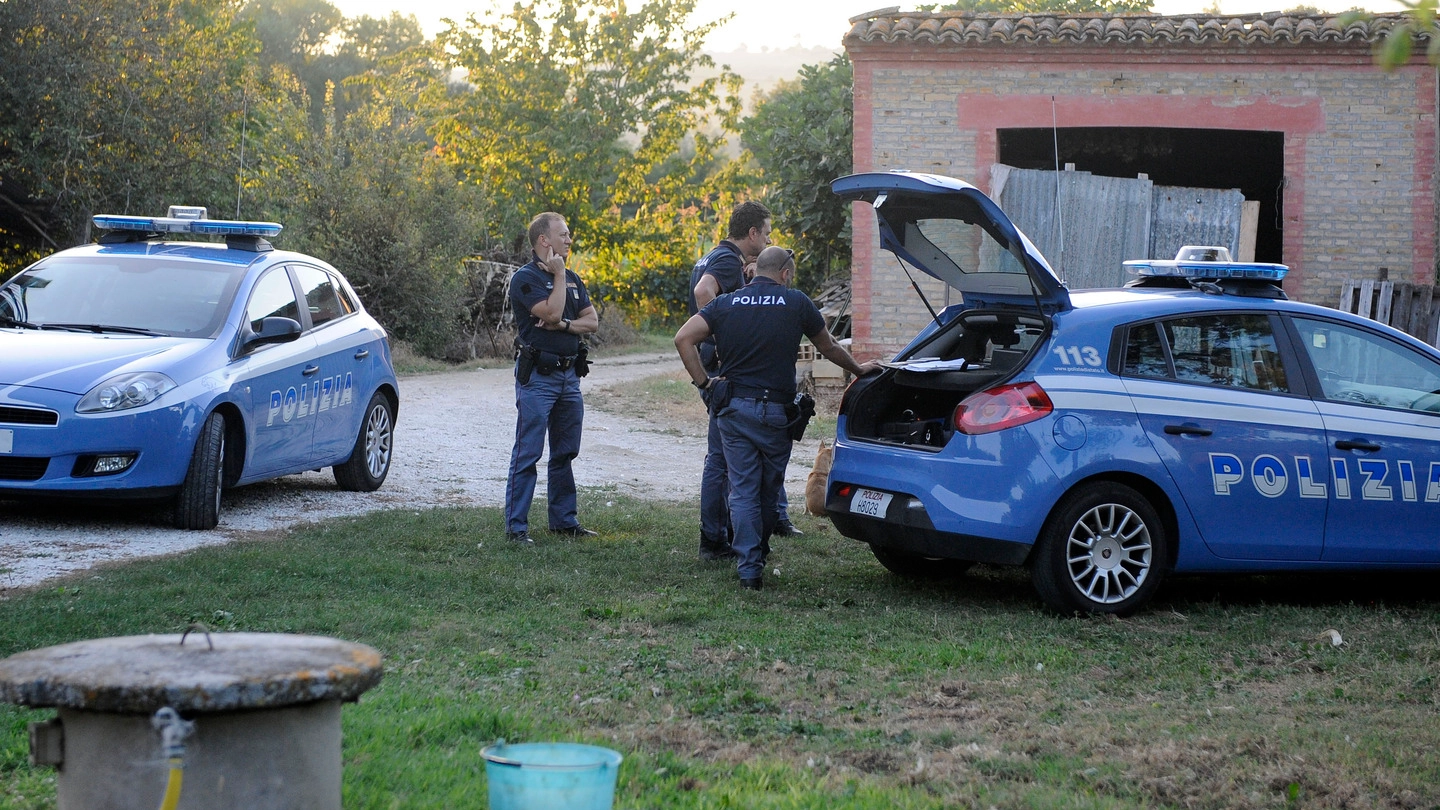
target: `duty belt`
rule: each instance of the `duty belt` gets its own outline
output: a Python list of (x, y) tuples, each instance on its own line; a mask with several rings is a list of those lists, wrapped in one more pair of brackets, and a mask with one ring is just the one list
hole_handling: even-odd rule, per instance
[(795, 398), (795, 392), (736, 384), (731, 383), (731, 398), (741, 398), (783, 403), (788, 404), (793, 402)]

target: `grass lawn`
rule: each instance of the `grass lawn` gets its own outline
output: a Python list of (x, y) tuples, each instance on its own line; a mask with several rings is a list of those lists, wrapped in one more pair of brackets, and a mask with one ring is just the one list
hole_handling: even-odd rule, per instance
[[(500, 510), (393, 511), (174, 557), (105, 568), (0, 599), (0, 655), (84, 638), (179, 631), (196, 619), (220, 630), (313, 633), (371, 644), (384, 653), (387, 671), (381, 684), (343, 712), (346, 808), (484, 807), (486, 786), (480, 747), (495, 741), (583, 740), (622, 751), (618, 808), (1428, 808), (1440, 806), (1440, 605), (1435, 576), (1231, 577), (1169, 581), (1147, 611), (1130, 620), (1062, 618), (1042, 612), (1023, 570), (980, 567), (949, 583), (914, 584), (890, 576), (861, 545), (793, 509), (805, 537), (776, 541), (764, 592), (741, 592), (732, 565), (696, 561), (697, 506), (634, 501), (604, 490), (582, 492), (581, 518), (602, 537), (577, 543), (540, 533), (535, 549), (505, 543)], [(587, 405), (643, 416), (687, 435), (704, 436), (704, 415), (688, 383), (660, 376), (594, 392)], [(50, 714), (0, 706), (0, 809), (53, 807), (53, 773), (27, 766), (26, 723)], [(834, 430), (833, 413), (822, 413), (809, 438)]]
[[(0, 655), (82, 638), (179, 631), (195, 619), (221, 630), (313, 633), (369, 643), (385, 654), (382, 684), (343, 711), (346, 808), (483, 807), (486, 783), (479, 748), (492, 741), (576, 740), (610, 746), (623, 752), (617, 808), (1264, 807), (1432, 807), (1440, 800), (1439, 605), (1430, 577), (1243, 577), (1170, 582), (1148, 612), (1127, 621), (1062, 618), (1042, 613), (1022, 571), (980, 567), (955, 582), (919, 586), (891, 577), (857, 543), (841, 538), (821, 520), (799, 517), (805, 537), (776, 543), (765, 592), (741, 592), (731, 566), (695, 560), (694, 504), (656, 504), (590, 490), (582, 496), (582, 516), (603, 536), (578, 543), (542, 534), (535, 549), (504, 543), (499, 510), (391, 511), (260, 540), (97, 570), (0, 600)], [(26, 724), (49, 713), (0, 709), (0, 808), (53, 807), (53, 776), (26, 764)], [(1333, 627), (1346, 641), (1337, 648), (1321, 635)]]

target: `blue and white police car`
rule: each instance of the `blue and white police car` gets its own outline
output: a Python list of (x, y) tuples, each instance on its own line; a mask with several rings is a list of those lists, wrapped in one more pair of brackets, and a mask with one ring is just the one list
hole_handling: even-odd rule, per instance
[(974, 562), (1027, 566), (1041, 600), (1060, 612), (1129, 614), (1149, 600), (1168, 573), (1440, 568), (1440, 352), (1402, 333), (1358, 316), (1288, 300), (1279, 285), (1284, 265), (1231, 263), (1215, 249), (1184, 252), (1174, 261), (1127, 262), (1136, 278), (1124, 288), (1070, 292), (1026, 237), (987, 196), (963, 181), (898, 171), (852, 175), (833, 182), (835, 193), (874, 205), (882, 244), (905, 265), (939, 278), (960, 292), (964, 301), (941, 311), (883, 371), (854, 382), (842, 402), (826, 507), (842, 534), (868, 543), (881, 564), (902, 576), (931, 577), (961, 572)]
[[(277, 223), (211, 220), (203, 208), (172, 207), (167, 217), (95, 216), (93, 224), (104, 231), (99, 243), (60, 251), (30, 266), (0, 286), (0, 500), (37, 496), (87, 496), (171, 499), (176, 526), (203, 530), (217, 526), (223, 489), (297, 472), (330, 466), (341, 489), (373, 492), (390, 471), (399, 392), (385, 331), (362, 307), (353, 289), (332, 266), (309, 256), (274, 249), (268, 240), (282, 231)], [(225, 242), (165, 241), (168, 234), (222, 235)]]

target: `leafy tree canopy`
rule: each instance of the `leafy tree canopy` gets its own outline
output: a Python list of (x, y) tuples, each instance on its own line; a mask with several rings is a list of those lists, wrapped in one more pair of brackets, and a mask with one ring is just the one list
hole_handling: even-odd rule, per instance
[[(568, 218), (582, 248), (621, 241), (636, 212), (666, 207), (677, 216), (698, 194), (703, 172), (711, 165), (721, 138), (697, 134), (713, 113), (725, 128), (733, 128), (739, 113), (738, 78), (723, 69), (719, 75), (697, 80), (698, 72), (714, 66), (700, 47), (718, 22), (690, 25), (696, 0), (648, 0), (633, 11), (623, 0), (558, 0), (550, 5), (518, 4), (508, 13), (469, 18), (439, 37), (456, 66), (466, 70), (466, 84), (431, 130), (442, 154), (493, 201), (490, 240), (516, 246), (532, 215), (554, 209)], [(663, 163), (670, 171), (654, 172)]]
[(830, 191), (830, 181), (853, 170), (853, 68), (847, 55), (840, 54), (826, 64), (802, 66), (798, 79), (782, 83), (760, 101), (753, 115), (742, 122), (742, 142), (760, 171), (765, 201), (775, 215), (775, 228), (797, 252), (799, 274), (798, 285), (812, 290), (832, 273), (848, 271), (850, 258), (849, 205)]

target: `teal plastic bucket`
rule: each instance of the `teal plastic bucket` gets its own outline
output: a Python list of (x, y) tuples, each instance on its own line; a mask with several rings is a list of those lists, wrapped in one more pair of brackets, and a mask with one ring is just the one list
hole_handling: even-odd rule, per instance
[(574, 743), (535, 743), (507, 744), (502, 741), (481, 751), (486, 763), (490, 810), (612, 810), (621, 754), (608, 748)]

